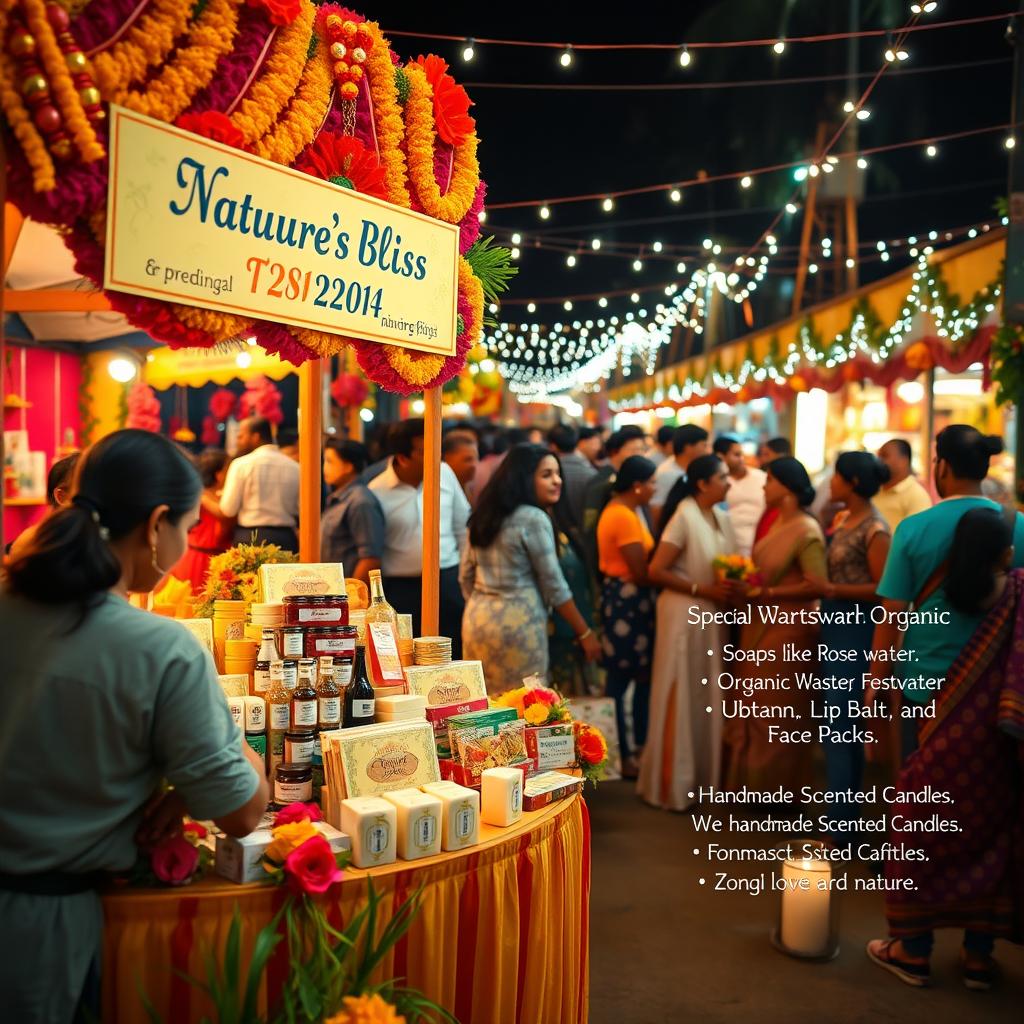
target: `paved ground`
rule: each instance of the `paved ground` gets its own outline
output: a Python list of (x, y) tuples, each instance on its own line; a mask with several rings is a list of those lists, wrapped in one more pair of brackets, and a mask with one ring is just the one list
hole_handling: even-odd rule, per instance
[(956, 965), (958, 937), (940, 932), (932, 962), (933, 986), (927, 990), (912, 990), (868, 962), (862, 949), (869, 938), (885, 935), (881, 894), (845, 894), (841, 907), (841, 949), (838, 958), (829, 964), (803, 964), (777, 952), (768, 940), (778, 905), (778, 894), (747, 895), (712, 891), (698, 885), (698, 877), (710, 875), (707, 862), (692, 855), (697, 842), (690, 817), (650, 809), (636, 799), (631, 784), (616, 781), (588, 791), (593, 833), (591, 1024), (733, 1024), (750, 1021), (762, 1024), (885, 1022), (943, 1024), (1024, 1021), (1024, 949), (1000, 943), (995, 953), (1005, 973), (999, 990), (979, 995), (964, 990)]

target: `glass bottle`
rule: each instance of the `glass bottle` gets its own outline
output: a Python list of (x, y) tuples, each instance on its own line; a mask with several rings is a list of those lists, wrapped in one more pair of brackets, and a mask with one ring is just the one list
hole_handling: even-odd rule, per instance
[(291, 691), (284, 686), (284, 666), (282, 661), (276, 660), (270, 665), (270, 688), (267, 693), (268, 766), (271, 777), (277, 765), (284, 760), (284, 735), (289, 731), (291, 708)]
[(317, 727), (318, 700), (317, 695), (316, 660), (303, 658), (298, 662), (298, 679), (296, 687), (291, 694), (291, 724), (293, 731), (312, 731)]
[(344, 702), (344, 728), (372, 724), (375, 720), (375, 702), (374, 691), (367, 674), (364, 647), (358, 646), (356, 654), (356, 659), (351, 684), (345, 689)]
[(336, 681), (335, 667), (333, 656), (325, 656), (320, 658), (319, 669), (319, 679), (317, 687), (318, 712), (317, 721), (318, 728), (322, 730), (332, 730), (340, 728), (341, 714), (341, 691)]
[(276, 642), (276, 631), (271, 628), (263, 628), (262, 633), (262, 641), (257, 656), (254, 675), (254, 695), (265, 697), (270, 688), (270, 667), (272, 662), (280, 660)]
[(405, 677), (398, 650), (397, 614), (385, 598), (380, 570), (370, 570), (371, 603), (365, 614), (366, 646), (366, 669), (373, 686), (405, 686)]

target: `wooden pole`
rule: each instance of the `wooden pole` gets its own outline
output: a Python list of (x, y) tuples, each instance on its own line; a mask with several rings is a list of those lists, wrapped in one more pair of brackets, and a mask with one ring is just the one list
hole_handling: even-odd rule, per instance
[(310, 359), (299, 367), (299, 449), (300, 461), (299, 528), (299, 555), (302, 562), (320, 562), (321, 469), (322, 465), (322, 408), (323, 361)]
[[(345, 413), (348, 438), (355, 441), (363, 441), (363, 422), (361, 418), (359, 407), (352, 405), (347, 408)], [(343, 356), (345, 372), (356, 375), (360, 372), (354, 348), (349, 346), (344, 357)]]
[(442, 390), (438, 387), (424, 392), (424, 455), (421, 632), (425, 636), (436, 636), (439, 630), (440, 548), (440, 479), (442, 416)]
[(814, 222), (818, 183), (818, 177), (812, 177), (808, 186), (801, 239), (798, 266), (793, 296), (792, 315), (796, 315), (802, 307), (807, 276), (808, 272), (811, 236)]

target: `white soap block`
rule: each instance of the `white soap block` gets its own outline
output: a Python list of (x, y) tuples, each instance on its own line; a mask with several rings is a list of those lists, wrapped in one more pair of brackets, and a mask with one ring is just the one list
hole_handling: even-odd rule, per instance
[(378, 697), (376, 701), (376, 710), (378, 714), (382, 713), (390, 715), (403, 714), (421, 718), (425, 717), (426, 700), (424, 696), (412, 694), (398, 694)]
[(441, 825), (442, 805), (439, 798), (412, 788), (383, 793), (382, 798), (395, 805), (397, 816), (397, 844), (398, 856), (405, 860), (414, 860), (439, 854), (441, 849)]
[(521, 819), (523, 807), (523, 773), (520, 769), (505, 767), (497, 767), (484, 770), (481, 775), (481, 820), (488, 824), (500, 827), (510, 826)]
[(436, 783), (430, 783), (421, 787), (424, 792), (439, 798), (442, 805), (442, 849), (448, 852), (459, 850), (476, 845), (479, 841), (480, 795), (477, 791), (446, 781)]
[(396, 860), (397, 848), (397, 818), (395, 805), (379, 797), (360, 797), (343, 800), (341, 804), (341, 814), (342, 830), (351, 837), (353, 864), (359, 868), (367, 868), (392, 863)]

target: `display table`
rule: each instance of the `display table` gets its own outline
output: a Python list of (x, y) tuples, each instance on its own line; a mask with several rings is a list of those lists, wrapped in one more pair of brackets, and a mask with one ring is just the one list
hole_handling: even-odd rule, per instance
[[(368, 873), (390, 907), (423, 885), (421, 910), (411, 929), (381, 965), (380, 980), (400, 977), (454, 1014), (462, 1024), (581, 1024), (587, 1020), (589, 941), (590, 832), (586, 804), (579, 796), (525, 816), (517, 826), (505, 829), (481, 826), (481, 844), (466, 851), (367, 871), (347, 869), (343, 880), (327, 897), (329, 921), (343, 926), (364, 903)], [(237, 904), (245, 921), (244, 951), (249, 955), (256, 932), (270, 921), (284, 896), (280, 888), (259, 884), (240, 886), (211, 878), (178, 890), (116, 890), (103, 895), (106, 922), (103, 970), (103, 1021), (124, 1024), (146, 1019), (138, 992), (143, 989), (166, 1023), (179, 1024), (197, 1020), (210, 1009), (205, 996), (174, 972), (204, 977), (204, 951), (222, 948)], [(287, 952), (282, 941), (266, 972), (261, 995), (263, 1009), (287, 970)]]

